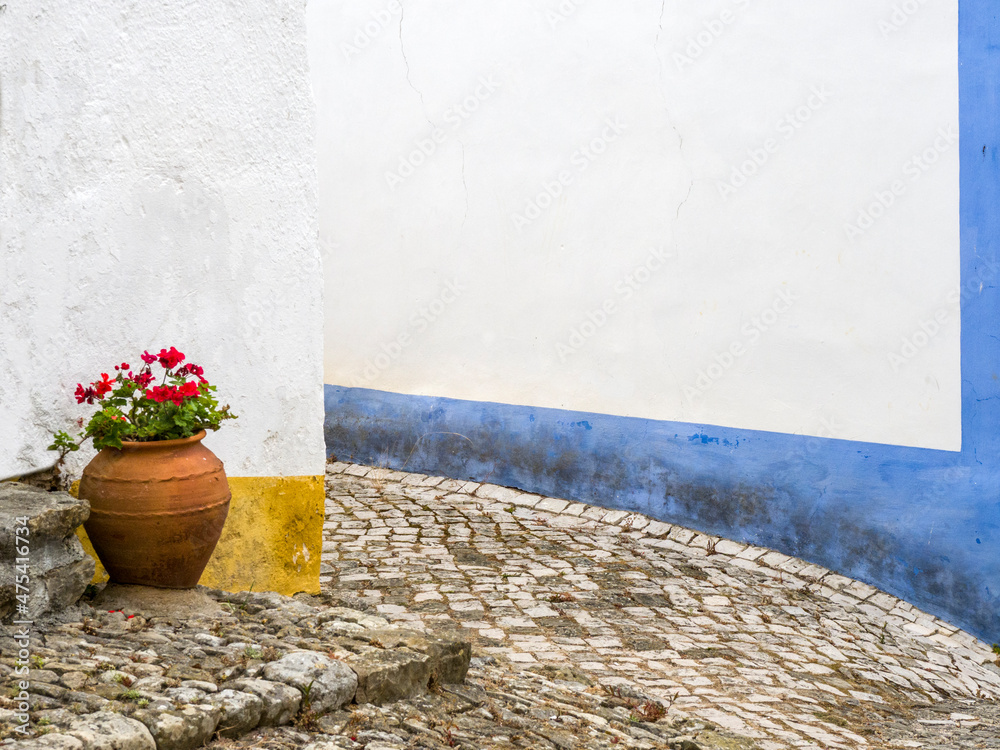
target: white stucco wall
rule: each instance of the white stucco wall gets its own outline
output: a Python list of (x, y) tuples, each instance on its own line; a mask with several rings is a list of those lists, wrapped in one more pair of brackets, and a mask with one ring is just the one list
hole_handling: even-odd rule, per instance
[[(304, 0), (223, 0), (201, 3), (50, 0), (45, 3), (7, 3), (0, 17), (0, 463), (0, 478), (50, 466), (55, 454), (44, 451), (53, 433), (94, 408), (76, 405), (71, 391), (124, 359), (137, 364), (140, 352), (174, 345), (199, 365), (240, 418), (206, 439), (233, 476), (317, 475), (323, 472), (321, 361), (322, 283), (316, 239), (316, 188), (313, 103), (308, 81)], [(74, 456), (76, 471), (89, 455)]]
[(314, 0), (309, 7), (310, 53), (319, 114), (320, 235), (327, 262), (326, 383), (395, 391), (956, 450), (960, 447), (957, 1), (830, 0), (693, 0), (664, 4), (658, 0), (535, 0), (520, 3)]

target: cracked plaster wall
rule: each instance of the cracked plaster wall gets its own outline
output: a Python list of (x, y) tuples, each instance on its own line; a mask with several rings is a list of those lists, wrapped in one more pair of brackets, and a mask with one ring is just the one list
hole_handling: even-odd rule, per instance
[[(346, 4), (317, 0), (309, 5), (312, 65), (319, 112), (320, 232), (331, 284), (351, 278), (327, 299), (326, 383), (342, 386), (950, 450), (961, 448), (959, 285), (957, 1), (906, 4), (906, 13), (891, 2), (700, 1), (469, 3), (385, 0)], [(932, 151), (925, 169), (912, 160)], [(879, 214), (870, 227), (862, 212)]]
[[(319, 475), (323, 470), (321, 369), (322, 279), (316, 240), (316, 187), (313, 102), (308, 81), (303, 0), (225, 0), (209, 3), (53, 0), (45, 3), (6, 3), (0, 13), (0, 446), (0, 478), (49, 467), (55, 454), (45, 451), (53, 430), (69, 428), (91, 409), (74, 404), (75, 383), (92, 381), (124, 359), (136, 364), (141, 351), (175, 345), (201, 366), (239, 418), (205, 441), (224, 461), (231, 477)], [(73, 454), (70, 472), (78, 472), (91, 453)]]

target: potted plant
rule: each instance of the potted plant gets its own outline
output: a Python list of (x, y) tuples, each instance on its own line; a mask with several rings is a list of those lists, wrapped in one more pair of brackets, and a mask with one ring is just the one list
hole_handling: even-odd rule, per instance
[[(91, 514), (85, 525), (87, 535), (112, 581), (169, 588), (195, 587), (220, 537), (231, 497), (223, 464), (202, 442), (207, 430), (217, 430), (224, 420), (235, 418), (226, 405), (220, 408), (213, 394), (216, 389), (203, 377), (204, 369), (192, 363), (182, 365), (186, 356), (173, 347), (154, 355), (145, 351), (141, 357), (143, 364), (136, 372), (125, 362), (115, 366), (115, 378), (106, 373), (88, 387), (78, 384), (75, 394), (77, 402), (99, 406), (76, 440), (64, 431), (56, 432), (50, 450), (60, 451), (60, 460), (90, 438), (99, 452), (84, 468), (78, 494), (90, 502)], [(154, 363), (163, 369), (159, 377), (152, 372)]]

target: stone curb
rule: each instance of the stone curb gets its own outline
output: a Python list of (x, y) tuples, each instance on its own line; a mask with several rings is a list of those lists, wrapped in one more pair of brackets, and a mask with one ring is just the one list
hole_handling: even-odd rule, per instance
[(464, 495), (484, 506), (495, 504), (517, 507), (516, 513), (528, 518), (535, 512), (576, 517), (619, 527), (639, 544), (685, 552), (697, 556), (708, 557), (771, 577), (780, 577), (783, 582), (797, 588), (806, 588), (839, 605), (856, 607), (888, 624), (897, 626), (913, 636), (949, 649), (965, 649), (981, 662), (995, 658), (991, 646), (954, 626), (864, 582), (841, 575), (826, 568), (781, 553), (769, 548), (739, 542), (656, 520), (637, 512), (613, 510), (574, 501), (546, 497), (516, 489), (487, 483), (478, 483), (341, 462), (327, 464), (327, 474), (339, 474), (427, 487), (445, 486), (451, 493)]

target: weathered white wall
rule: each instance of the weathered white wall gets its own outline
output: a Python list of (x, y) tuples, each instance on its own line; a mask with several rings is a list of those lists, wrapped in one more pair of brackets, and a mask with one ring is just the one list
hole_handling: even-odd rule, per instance
[(664, 4), (658, 0), (533, 0), (519, 3), (370, 0), (352, 3), (316, 0), (309, 7), (310, 55), (319, 111), (320, 235), (327, 262), (326, 383), (384, 390), (957, 450), (960, 444), (957, 0), (693, 0)]
[[(142, 350), (174, 345), (199, 364), (240, 418), (206, 439), (233, 476), (317, 475), (323, 472), (321, 366), (322, 286), (316, 237), (316, 189), (313, 106), (308, 80), (304, 0), (221, 0), (209, 3), (51, 0), (45, 3), (7, 3), (0, 17), (0, 444), (0, 478), (50, 466), (55, 455), (44, 450), (54, 429), (64, 429), (94, 407), (77, 407), (71, 394), (77, 382), (95, 379), (124, 358), (135, 364)], [(76, 456), (75, 469), (89, 456)]]

